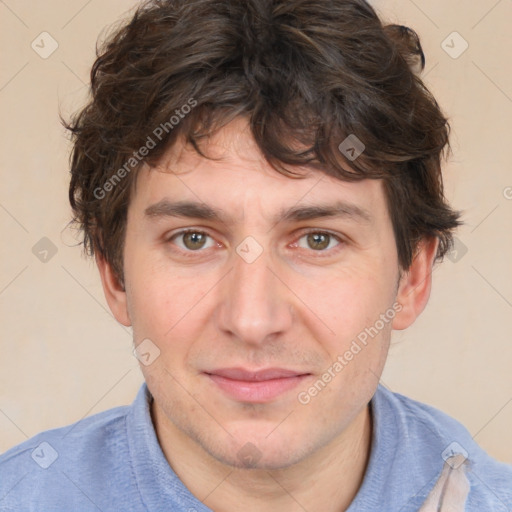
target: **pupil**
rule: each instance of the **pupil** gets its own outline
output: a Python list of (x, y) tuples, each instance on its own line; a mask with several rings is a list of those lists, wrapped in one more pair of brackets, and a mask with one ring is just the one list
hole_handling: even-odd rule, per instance
[(194, 233), (187, 233), (185, 237), (185, 239), (191, 241), (190, 245), (193, 246), (190, 248), (196, 248), (200, 247), (205, 244), (204, 243), (204, 235), (200, 233), (196, 233), (192, 232)]
[(328, 235), (324, 234), (313, 234), (309, 235), (309, 242), (313, 242), (312, 243), (314, 249), (315, 244), (317, 249), (323, 249), (327, 247), (328, 245)]

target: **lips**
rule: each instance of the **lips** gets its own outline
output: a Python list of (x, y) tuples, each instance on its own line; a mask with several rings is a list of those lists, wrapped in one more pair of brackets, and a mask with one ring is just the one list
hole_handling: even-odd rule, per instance
[(205, 373), (210, 380), (228, 397), (237, 401), (259, 403), (270, 401), (285, 393), (290, 391), (311, 374), (298, 371), (280, 368), (271, 368), (254, 371), (241, 368), (223, 368), (210, 371)]
[(234, 380), (251, 382), (287, 378), (304, 374), (305, 373), (291, 370), (276, 368), (272, 368), (255, 371), (250, 371), (240, 368), (227, 368), (212, 371), (211, 374)]

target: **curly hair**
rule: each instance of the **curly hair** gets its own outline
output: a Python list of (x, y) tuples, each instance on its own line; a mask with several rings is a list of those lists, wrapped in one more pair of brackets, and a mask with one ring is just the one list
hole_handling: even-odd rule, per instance
[[(418, 34), (408, 27), (383, 23), (365, 0), (150, 0), (139, 5), (129, 21), (124, 21), (102, 44), (96, 43), (96, 59), (91, 71), (91, 99), (68, 123), (61, 118), (72, 139), (69, 198), (74, 218), (83, 234), (84, 251), (91, 256), (97, 251), (108, 261), (123, 286), (123, 252), (128, 206), (138, 170), (144, 163), (152, 167), (180, 136), (206, 158), (198, 143), (238, 116), (246, 116), (253, 136), (266, 160), (275, 170), (291, 178), (300, 178), (292, 166), (308, 166), (343, 180), (382, 179), (395, 237), (400, 268), (408, 270), (422, 237), (438, 237), (439, 243), (436, 260), (442, 259), (453, 243), (453, 231), (460, 223), (460, 213), (451, 209), (444, 198), (441, 162), (449, 148), (449, 125), (437, 102), (418, 75), (426, 65)], [(364, 143), (364, 151), (354, 160), (340, 150), (340, 145), (349, 135)]]

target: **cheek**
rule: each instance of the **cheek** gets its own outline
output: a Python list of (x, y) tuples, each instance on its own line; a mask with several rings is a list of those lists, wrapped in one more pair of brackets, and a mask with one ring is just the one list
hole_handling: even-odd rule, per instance
[(170, 265), (159, 260), (151, 260), (151, 254), (133, 260), (131, 267), (131, 287), (129, 296), (130, 308), (136, 312), (135, 318), (131, 317), (135, 340), (139, 341), (148, 338), (155, 342), (163, 353), (172, 353), (175, 362), (181, 359), (178, 354), (183, 356), (192, 349), (196, 340), (201, 339), (201, 332), (207, 328), (212, 317), (215, 298), (215, 287), (220, 278), (217, 272), (200, 272), (193, 268), (176, 270)]
[(392, 299), (391, 284), (385, 280), (379, 280), (384, 276), (375, 269), (362, 269), (358, 271), (345, 271), (323, 276), (319, 274), (315, 279), (298, 279), (292, 285), (297, 290), (297, 294), (304, 302), (299, 306), (303, 312), (302, 319), (308, 323), (309, 329), (313, 331), (331, 347), (330, 352), (341, 349), (367, 327), (373, 325), (381, 313), (385, 313)]

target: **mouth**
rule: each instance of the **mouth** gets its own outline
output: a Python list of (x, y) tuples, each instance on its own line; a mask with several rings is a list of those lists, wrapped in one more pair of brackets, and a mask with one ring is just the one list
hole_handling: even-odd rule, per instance
[(269, 368), (256, 371), (252, 371), (241, 368), (223, 368), (204, 373), (222, 392), (230, 398), (241, 402), (262, 403), (270, 401), (287, 392), (290, 392), (312, 374), (308, 373), (280, 368)]

